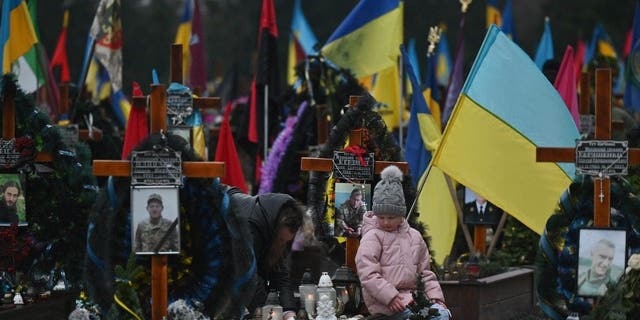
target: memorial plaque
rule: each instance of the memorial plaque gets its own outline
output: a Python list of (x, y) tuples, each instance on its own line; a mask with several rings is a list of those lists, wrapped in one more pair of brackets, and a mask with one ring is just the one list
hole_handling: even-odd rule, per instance
[(602, 174), (603, 176), (628, 175), (628, 141), (598, 140), (587, 140), (585, 141), (577, 141), (576, 150), (576, 174), (583, 174), (595, 176)]
[(67, 146), (73, 149), (75, 145), (79, 142), (79, 132), (80, 132), (78, 124), (71, 124), (69, 125), (55, 125), (59, 130), (61, 137), (62, 142)]
[(580, 128), (579, 132), (584, 135), (594, 135), (595, 131), (595, 116), (590, 114), (586, 114), (586, 115), (581, 114), (580, 117)]
[(163, 150), (161, 151), (133, 151), (131, 158), (131, 185), (182, 185), (182, 165), (180, 152)]
[(372, 181), (374, 172), (374, 153), (369, 153), (362, 155), (362, 157), (366, 165), (363, 165), (357, 155), (347, 152), (335, 151), (333, 158), (333, 170), (334, 176), (354, 180), (365, 180)]
[(167, 94), (167, 112), (170, 119), (173, 125), (180, 125), (184, 123), (184, 119), (192, 114), (193, 110), (193, 99), (189, 91), (177, 92), (170, 92), (170, 90)]
[(15, 139), (8, 140), (0, 139), (0, 166), (6, 168), (10, 168), (15, 167), (18, 161), (20, 154), (16, 151), (15, 146)]

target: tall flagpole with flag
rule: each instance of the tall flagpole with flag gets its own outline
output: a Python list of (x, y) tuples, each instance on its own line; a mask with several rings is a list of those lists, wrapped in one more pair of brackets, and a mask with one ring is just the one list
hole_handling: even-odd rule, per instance
[[(251, 87), (250, 112), (248, 134), (248, 140), (253, 143), (257, 144), (262, 150), (257, 151), (255, 182), (259, 181), (262, 160), (266, 159), (268, 154), (269, 134), (269, 125), (278, 121), (279, 115), (279, 109), (276, 105), (270, 106), (270, 102), (272, 94), (278, 92), (278, 86), (277, 49), (276, 45), (278, 34), (274, 5), (272, 0), (263, 0), (262, 4), (258, 38), (258, 55), (255, 75)], [(260, 121), (260, 115), (263, 115)], [(263, 107), (259, 107), (261, 103)]]

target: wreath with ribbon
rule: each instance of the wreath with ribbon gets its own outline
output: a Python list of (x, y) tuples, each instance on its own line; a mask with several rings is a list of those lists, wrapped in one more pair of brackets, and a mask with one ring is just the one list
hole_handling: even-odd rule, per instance
[[(361, 98), (357, 104), (347, 110), (331, 130), (327, 143), (319, 151), (316, 157), (325, 158), (333, 158), (333, 152), (342, 149), (352, 129), (366, 128), (366, 132), (363, 136), (361, 147), (367, 151), (374, 153), (374, 159), (381, 161), (403, 161), (399, 147), (391, 133), (387, 129), (386, 125), (380, 115), (372, 109), (376, 101), (368, 94)], [(327, 215), (328, 204), (331, 195), (326, 192), (330, 173), (312, 171), (309, 176), (308, 198), (307, 205), (312, 212), (317, 234), (320, 239), (332, 238), (331, 229), (329, 223), (330, 219)], [(415, 196), (415, 188), (410, 184), (411, 179), (407, 177), (403, 180), (403, 187), (407, 208), (410, 208)], [(415, 222), (416, 212), (410, 218), (410, 222), (423, 234), (424, 226)]]
[[(570, 312), (576, 312), (583, 315), (591, 311), (593, 304), (591, 300), (577, 295), (576, 281), (578, 262), (578, 245), (580, 229), (593, 226), (593, 216), (594, 184), (599, 182), (589, 177), (581, 176), (576, 178), (570, 187), (561, 197), (558, 210), (548, 220), (544, 231), (540, 238), (539, 247), (536, 259), (536, 270), (535, 279), (540, 305), (545, 314), (553, 319), (565, 319)], [(611, 227), (626, 230), (628, 248), (631, 254), (640, 252), (640, 200), (635, 195), (638, 191), (626, 180), (611, 177)]]

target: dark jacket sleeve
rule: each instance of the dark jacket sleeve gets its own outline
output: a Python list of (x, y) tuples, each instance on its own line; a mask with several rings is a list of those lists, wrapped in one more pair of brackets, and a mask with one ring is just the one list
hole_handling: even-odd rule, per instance
[(281, 305), (284, 311), (297, 311), (297, 306), (291, 286), (289, 275), (289, 269), (284, 261), (283, 263), (280, 264), (280, 268), (276, 271), (271, 271), (269, 279), (273, 285), (272, 287), (279, 291), (279, 296)]

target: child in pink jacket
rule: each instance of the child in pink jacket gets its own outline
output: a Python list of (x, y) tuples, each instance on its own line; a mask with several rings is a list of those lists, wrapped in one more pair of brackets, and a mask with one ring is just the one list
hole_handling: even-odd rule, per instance
[(417, 275), (420, 274), (425, 285), (425, 295), (436, 302), (432, 307), (439, 309), (441, 315), (437, 319), (450, 319), (450, 314), (444, 303), (444, 296), (435, 275), (430, 269), (430, 257), (428, 249), (422, 236), (418, 231), (408, 225), (405, 219), (406, 208), (402, 185), (402, 173), (397, 166), (389, 166), (382, 171), (381, 180), (374, 188), (372, 211), (365, 214), (360, 245), (356, 255), (357, 272), (362, 285), (365, 304), (372, 315), (377, 315), (376, 319), (406, 319), (412, 312), (406, 307), (412, 300), (411, 292), (417, 289)]

